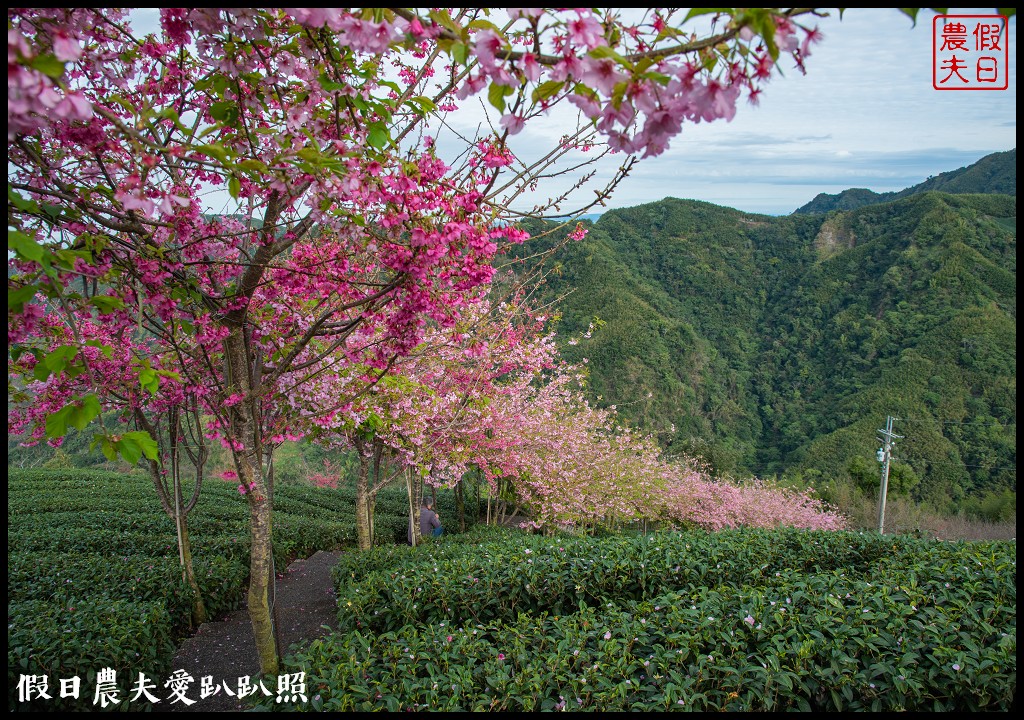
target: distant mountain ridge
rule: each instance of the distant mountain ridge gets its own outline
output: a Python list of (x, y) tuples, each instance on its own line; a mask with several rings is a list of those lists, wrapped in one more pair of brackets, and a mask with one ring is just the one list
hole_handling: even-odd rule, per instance
[(937, 191), (955, 194), (993, 194), (1016, 195), (1016, 148), (1005, 152), (994, 153), (984, 157), (973, 164), (929, 178), (922, 183), (900, 191), (877, 193), (869, 189), (859, 188), (848, 189), (838, 194), (821, 193), (810, 202), (796, 210), (793, 214), (814, 214), (842, 210), (853, 210), (868, 205), (891, 201), (927, 191)]

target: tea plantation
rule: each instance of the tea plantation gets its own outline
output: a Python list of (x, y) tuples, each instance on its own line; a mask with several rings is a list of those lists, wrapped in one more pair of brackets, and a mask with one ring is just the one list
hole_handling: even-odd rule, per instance
[(1016, 694), (1016, 563), (1014, 542), (950, 543), (845, 532), (734, 530), (711, 534), (695, 532), (600, 538), (548, 538), (479, 527), (466, 535), (415, 548), (386, 547), (344, 556), (335, 573), (341, 631), (320, 640), (286, 663), (286, 672), (305, 672), (313, 710), (535, 711), (540, 710), (649, 711), (1009, 710)]
[[(172, 522), (163, 512), (147, 476), (83, 470), (51, 471), (10, 469), (8, 491), (8, 707), (27, 710), (26, 703), (17, 703), (17, 685), (21, 674), (68, 678), (79, 675), (84, 685), (92, 685), (98, 668), (111, 667), (121, 676), (163, 677), (169, 670), (176, 644), (190, 632), (191, 591), (182, 579)], [(248, 507), (233, 484), (215, 480), (204, 483), (200, 500), (188, 520), (197, 579), (211, 619), (243, 606), (249, 571)], [(284, 568), (292, 557), (307, 557), (318, 550), (355, 545), (354, 494), (351, 490), (329, 490), (295, 485), (280, 487), (275, 494), (274, 543), (276, 568)], [(406, 538), (407, 504), (404, 493), (387, 491), (378, 496), (376, 533), (386, 541)], [(40, 705), (40, 709), (93, 709), (87, 700), (79, 706), (56, 698)]]
[[(831, 711), (1007, 711), (1016, 705), (1016, 542), (944, 542), (870, 533), (735, 529), (712, 534), (702, 531), (549, 538), (481, 525), (413, 548), (399, 544), (406, 530), (404, 493), (387, 491), (378, 498), (376, 523), (383, 544), (367, 552), (346, 552), (334, 572), (340, 629), (285, 660), (282, 672), (305, 673), (307, 702), (256, 707), (261, 710), (622, 711)], [(11, 472), (8, 494), (9, 704), (13, 710), (19, 675), (80, 676), (91, 685), (97, 667), (161, 678), (189, 627), (190, 593), (181, 580), (172, 528), (145, 477), (95, 472)], [(248, 570), (247, 507), (233, 484), (209, 482), (189, 522), (197, 574), (211, 617), (241, 606)], [(352, 491), (284, 486), (275, 493), (275, 563), (355, 543)], [(45, 710), (88, 708), (48, 701)], [(455, 517), (444, 498), (441, 511)]]

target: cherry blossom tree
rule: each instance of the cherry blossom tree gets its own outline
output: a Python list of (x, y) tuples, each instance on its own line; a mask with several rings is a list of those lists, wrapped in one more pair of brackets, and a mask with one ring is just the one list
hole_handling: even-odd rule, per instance
[[(271, 572), (272, 449), (297, 429), (286, 398), (302, 393), (328, 357), (349, 381), (344, 397), (327, 398), (318, 416), (342, 413), (386, 376), (390, 366), (420, 344), (428, 327), (451, 328), (493, 275), (493, 259), (503, 244), (527, 239), (514, 223), (519, 214), (564, 216), (603, 200), (637, 159), (662, 153), (685, 122), (729, 120), (743, 95), (755, 100), (776, 63), (787, 54), (801, 67), (816, 36), (811, 9), (747, 9), (687, 14), (651, 10), (628, 22), (615, 11), (520, 9), (490, 16), (486, 10), (161, 8), (159, 33), (139, 33), (136, 17), (123, 9), (53, 8), (9, 10), (9, 352), (16, 361), (28, 353), (52, 373), (96, 377), (100, 369), (85, 331), (56, 348), (40, 323), (48, 312), (63, 312), (69, 326), (133, 324), (155, 343), (134, 348), (126, 384), (149, 384), (153, 353), (179, 347), (188, 359), (173, 369), (211, 419), (209, 433), (229, 449), (250, 508), (251, 554), (248, 604), (263, 672), (278, 669), (267, 596)], [(577, 107), (579, 124), (540, 153), (516, 152), (521, 129), (558, 105)], [(157, 460), (157, 446), (104, 428), (97, 439), (124, 455)], [(51, 436), (59, 435), (58, 415), (86, 423), (101, 412), (87, 394), (46, 416)], [(494, 114), (468, 136), (452, 123), (460, 105), (484, 97)], [(542, 184), (570, 176), (569, 188), (525, 210), (512, 210)], [(623, 162), (605, 185), (588, 163), (614, 152)], [(31, 396), (37, 378), (22, 376), (8, 386)], [(574, 205), (573, 198), (592, 189), (597, 197)], [(708, 17), (714, 21), (695, 32), (688, 25)], [(459, 144), (436, 140), (449, 129)]]
[[(307, 385), (307, 395), (291, 399), (297, 415), (308, 417), (312, 424), (305, 436), (332, 446), (354, 447), (361, 462), (356, 478), (357, 532), (359, 547), (369, 548), (373, 541), (373, 508), (377, 492), (407, 469), (410, 486), (410, 523), (416, 518), (425, 480), (435, 487), (457, 487), (473, 463), (488, 425), (489, 406), (495, 394), (506, 391), (511, 377), (532, 377), (539, 369), (553, 365), (557, 354), (553, 336), (544, 330), (544, 317), (530, 308), (520, 281), (505, 301), (492, 301), (486, 296), (467, 309), (453, 328), (430, 328), (419, 345), (394, 363), (385, 377), (361, 397), (330, 417), (313, 414), (310, 409), (323, 407), (322, 397), (344, 397), (351, 379), (339, 373), (319, 372)], [(414, 522), (414, 542), (419, 539)]]
[[(192, 622), (197, 625), (207, 620), (205, 605), (194, 573), (187, 518), (199, 499), (208, 452), (203, 430), (202, 387), (189, 388), (181, 382), (180, 363), (188, 359), (174, 352), (163, 352), (132, 323), (125, 324), (110, 316), (96, 324), (88, 311), (73, 313), (48, 313), (35, 319), (36, 341), (43, 347), (32, 353), (13, 353), (9, 366), (12, 376), (32, 376), (31, 397), (19, 389), (8, 395), (14, 403), (8, 418), (9, 435), (24, 438), (27, 446), (49, 437), (48, 443), (59, 447), (69, 426), (82, 430), (94, 418), (113, 417), (116, 423), (133, 426), (137, 429), (98, 435), (96, 442), (111, 461), (119, 454), (133, 464), (145, 455), (152, 482), (163, 510), (174, 523), (183, 578), (193, 592)], [(184, 479), (190, 467), (193, 484), (189, 499), (184, 498)], [(76, 352), (82, 355), (82, 369), (65, 369)]]
[(483, 469), (495, 492), (503, 488), (527, 514), (523, 526), (548, 531), (573, 528), (583, 530), (641, 520), (716, 530), (739, 526), (772, 528), (783, 526), (833, 530), (846, 528), (846, 520), (808, 492), (798, 493), (754, 479), (743, 482), (715, 479), (692, 458), (664, 458), (655, 440), (621, 424), (615, 407), (601, 409), (590, 406), (584, 393), (585, 374), (580, 367), (558, 364), (496, 390), (484, 416), (486, 430), (474, 440), (475, 462)]

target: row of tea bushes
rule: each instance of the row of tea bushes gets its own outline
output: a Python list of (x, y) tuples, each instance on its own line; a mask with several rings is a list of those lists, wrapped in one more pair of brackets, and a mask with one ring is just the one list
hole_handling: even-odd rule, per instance
[(343, 559), (336, 572), (340, 618), (347, 630), (324, 638), (287, 662), (286, 672), (306, 672), (310, 708), (332, 710), (802, 710), (1009, 710), (1016, 693), (1016, 543), (948, 543), (864, 534), (796, 531), (730, 531), (717, 534), (687, 533), (599, 539), (543, 538), (485, 530), (412, 548), (383, 548)]
[[(134, 679), (141, 671), (151, 678), (167, 674), (176, 643), (190, 631), (192, 592), (182, 580), (172, 523), (160, 507), (151, 484), (146, 476), (82, 470), (52, 471), (8, 471), (8, 689), (10, 709), (94, 709), (89, 699), (76, 704), (55, 698), (31, 704), (18, 702), (16, 691), (21, 675), (47, 675), (52, 689), (59, 679), (77, 676), (90, 682), (98, 669), (111, 666), (120, 676)], [(205, 482), (201, 497), (188, 522), (198, 583), (210, 616), (215, 618), (243, 606), (248, 577), (249, 543), (247, 503), (233, 485), (214, 480)], [(274, 558), (281, 571), (291, 558), (308, 556), (317, 550), (351, 546), (356, 539), (353, 504), (330, 490), (287, 486), (277, 489), (275, 500), (289, 509), (274, 511)]]
[[(998, 570), (964, 567), (962, 545), (850, 532), (815, 532), (793, 529), (771, 531), (738, 529), (712, 534), (698, 532), (592, 538), (566, 537), (551, 538), (513, 533), (514, 540), (485, 541), (494, 528), (479, 528), (466, 535), (467, 541), (427, 543), (422, 549), (383, 546), (367, 553), (343, 557), (335, 570), (340, 629), (383, 632), (414, 624), (480, 622), (508, 622), (522, 613), (564, 615), (585, 606), (601, 607), (610, 602), (642, 599), (673, 591), (686, 594), (724, 587), (770, 587), (800, 575), (840, 572), (849, 578), (884, 583), (912, 568), (911, 582), (938, 577), (946, 581), (964, 575), (966, 580), (995, 583)], [(1001, 552), (1002, 545), (972, 544), (972, 552)]]

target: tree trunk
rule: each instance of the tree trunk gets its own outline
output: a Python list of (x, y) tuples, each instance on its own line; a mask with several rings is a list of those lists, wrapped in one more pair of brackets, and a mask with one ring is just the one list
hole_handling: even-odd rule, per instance
[(372, 547), (375, 541), (375, 515), (376, 493), (370, 492), (367, 501), (368, 505), (367, 510), (367, 515), (369, 526), (370, 545)]
[(187, 526), (187, 513), (183, 504), (181, 476), (181, 461), (178, 442), (179, 418), (177, 411), (172, 411), (169, 429), (171, 448), (171, 470), (173, 485), (174, 516), (180, 561), (182, 568), (183, 578), (193, 591), (192, 623), (197, 627), (207, 621), (207, 614), (200, 589), (194, 572), (190, 542)]
[(474, 497), (475, 501), (474, 516), (474, 521), (478, 523), (481, 513), (481, 486), (483, 482), (482, 471), (478, 468), (476, 471), (476, 475), (474, 485)]
[(187, 524), (187, 516), (182, 507), (182, 496), (180, 480), (176, 475), (174, 491), (175, 495), (176, 531), (180, 562), (182, 566), (183, 578), (192, 590), (193, 594), (192, 623), (197, 627), (207, 621), (208, 617), (199, 586), (195, 576)]
[(272, 515), (269, 501), (266, 498), (262, 481), (257, 481), (257, 490), (248, 492), (250, 511), (251, 538), (250, 581), (248, 595), (248, 609), (260, 663), (261, 673), (276, 675), (278, 671), (278, 657), (271, 614), (269, 594), (269, 584), (272, 573)]
[(256, 407), (259, 398), (254, 397), (250, 374), (251, 370), (242, 323), (232, 327), (224, 343), (226, 367), (226, 390), (243, 395), (243, 400), (227, 408), (230, 425), (230, 437), (236, 444), (232, 454), (240, 480), (245, 489), (250, 509), (250, 581), (248, 595), (248, 609), (262, 674), (277, 675), (279, 666), (270, 607), (269, 590), (272, 573), (272, 506), (269, 487), (263, 472), (262, 454)]
[[(271, 562), (268, 580), (269, 603), (271, 610), (271, 616), (274, 635), (275, 647), (278, 658), (283, 657), (285, 649), (281, 637), (281, 626), (278, 615), (278, 608), (276, 602), (276, 571), (272, 551), (272, 533), (271, 536)], [(263, 447), (265, 458), (265, 476), (267, 480), (267, 496), (269, 507), (273, 507), (275, 487), (274, 445)]]
[[(162, 466), (159, 461), (149, 461), (150, 472), (158, 497), (165, 512), (174, 523), (176, 540), (183, 581), (193, 590), (192, 624), (196, 627), (207, 621), (208, 617), (194, 570), (189, 536), (187, 528), (187, 517), (190, 507), (186, 508), (183, 501), (181, 482), (181, 460), (178, 454), (178, 444), (176, 436), (179, 429), (178, 414), (173, 408), (168, 414), (169, 459), (170, 467)], [(145, 429), (154, 438), (160, 438), (159, 430), (137, 409), (135, 416), (139, 426)], [(164, 482), (162, 470), (169, 470), (172, 481), (170, 494)], [(197, 469), (197, 488), (201, 477)]]
[(359, 469), (356, 480), (356, 496), (355, 503), (356, 519), (357, 543), (360, 550), (369, 550), (372, 546), (372, 532), (369, 513), (369, 473), (370, 459), (362, 453), (362, 443), (357, 443), (356, 447), (359, 452)]
[(460, 532), (465, 532), (466, 528), (465, 507), (464, 487), (461, 480), (455, 485), (455, 496), (458, 519), (458, 525)]
[(420, 544), (420, 530), (416, 515), (417, 504), (415, 486), (411, 469), (407, 467), (406, 472), (406, 478), (407, 492), (409, 503), (409, 532), (410, 544), (414, 547)]

